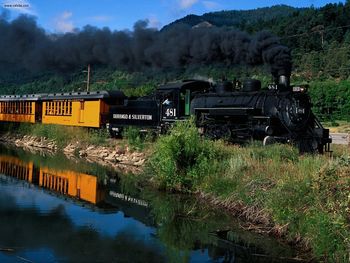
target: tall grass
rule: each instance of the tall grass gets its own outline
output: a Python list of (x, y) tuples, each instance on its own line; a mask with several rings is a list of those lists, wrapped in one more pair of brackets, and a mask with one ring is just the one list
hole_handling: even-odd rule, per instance
[(126, 127), (123, 131), (122, 138), (126, 139), (127, 143), (132, 149), (137, 150), (143, 150), (148, 147), (152, 145), (149, 144), (154, 141), (155, 137), (153, 133), (150, 131), (146, 132), (140, 132), (140, 129), (136, 127), (128, 126), (130, 127)]
[(107, 145), (109, 136), (108, 132), (106, 130), (77, 127), (66, 126), (49, 124), (38, 124), (18, 123), (14, 124), (10, 123), (2, 126), (2, 132), (6, 132), (14, 134), (25, 135), (30, 135), (40, 137), (44, 137), (53, 140), (57, 143), (59, 147), (63, 147), (69, 143), (77, 141), (81, 143), (99, 145)]
[(312, 249), (315, 256), (333, 262), (348, 262), (350, 255), (350, 158), (348, 154), (332, 159), (325, 156), (315, 155), (299, 155), (297, 149), (287, 145), (273, 145), (265, 147), (257, 143), (244, 147), (226, 145), (219, 141), (215, 142), (204, 139), (199, 136), (193, 122), (181, 122), (176, 125), (167, 136), (160, 138), (155, 147), (155, 152), (147, 165), (159, 187), (172, 190), (197, 191), (213, 196), (216, 201), (226, 204), (243, 204), (247, 207), (254, 207), (268, 215), (266, 221), (271, 222), (278, 226), (284, 226), (281, 235), (292, 241), (298, 241), (302, 237), (302, 244)]
[(259, 149), (255, 146), (244, 148), (232, 147), (229, 163), (224, 173), (211, 176), (201, 186), (202, 191), (212, 194), (220, 199), (233, 202), (242, 201), (245, 205), (256, 206), (270, 215), (274, 223), (283, 226), (287, 226), (287, 238), (294, 241), (302, 237), (305, 245), (310, 246), (317, 257), (325, 257), (332, 262), (348, 262), (350, 247), (350, 167), (349, 156), (338, 157), (333, 160), (323, 156), (298, 156), (297, 151), (291, 147), (283, 145), (277, 145)]

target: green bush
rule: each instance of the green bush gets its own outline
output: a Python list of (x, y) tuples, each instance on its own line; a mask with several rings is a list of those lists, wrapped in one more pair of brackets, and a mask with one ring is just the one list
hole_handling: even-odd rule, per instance
[(157, 142), (155, 146), (155, 152), (148, 162), (149, 169), (154, 175), (161, 187), (172, 190), (194, 191), (198, 187), (205, 177), (218, 173), (222, 167), (221, 163), (225, 157), (225, 152), (220, 149), (219, 143), (211, 141), (201, 137), (198, 132), (193, 120), (177, 122), (168, 135), (161, 137)]

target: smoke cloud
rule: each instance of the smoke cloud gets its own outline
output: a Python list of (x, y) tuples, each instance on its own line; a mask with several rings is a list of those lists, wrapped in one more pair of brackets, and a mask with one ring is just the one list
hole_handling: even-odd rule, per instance
[(61, 34), (48, 34), (37, 25), (34, 18), (26, 16), (21, 16), (10, 22), (4, 16), (0, 17), (0, 64), (19, 65), (24, 68), (32, 71), (45, 70), (70, 71), (79, 68), (84, 67), (88, 64), (103, 65), (129, 70), (141, 70), (147, 68), (161, 69), (182, 67), (190, 65), (197, 65), (224, 64), (229, 66), (240, 64), (257, 65), (265, 63), (271, 65), (271, 71), (274, 76), (281, 74), (289, 75), (291, 71), (291, 58), (289, 49), (281, 44), (278, 38), (267, 32), (261, 32), (251, 36), (246, 33), (225, 28), (192, 28), (186, 25), (179, 24), (160, 31), (149, 27), (147, 21), (140, 21), (135, 23), (133, 31), (112, 31), (107, 28), (100, 29), (88, 26), (77, 32)]

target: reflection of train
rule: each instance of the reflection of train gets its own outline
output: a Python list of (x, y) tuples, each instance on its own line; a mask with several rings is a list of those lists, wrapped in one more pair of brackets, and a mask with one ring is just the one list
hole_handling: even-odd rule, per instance
[(46, 167), (40, 168), (36, 167), (32, 162), (25, 162), (15, 157), (3, 155), (0, 155), (0, 173), (9, 176), (14, 177), (20, 180), (24, 180), (30, 183), (57, 193), (66, 195), (86, 201), (90, 203), (96, 204), (104, 199), (104, 189), (98, 184), (96, 176), (70, 171), (50, 169)]
[(147, 225), (153, 224), (149, 214), (149, 206), (147, 202), (137, 197), (130, 196), (121, 192), (119, 184), (118, 177), (104, 180), (101, 184), (96, 176), (67, 170), (59, 170), (46, 167), (37, 167), (32, 161), (26, 162), (16, 157), (0, 154), (0, 174), (13, 177), (19, 180), (23, 180), (40, 187), (61, 195), (65, 195), (73, 198), (106, 208), (107, 207), (120, 209), (127, 216), (133, 217)]
[(306, 87), (301, 86), (295, 87), (289, 86), (289, 76), (280, 76), (275, 85), (270, 85), (268, 89), (262, 90), (260, 81), (256, 80), (245, 81), (238, 91), (230, 82), (222, 82), (215, 86), (208, 81), (190, 80), (160, 86), (152, 95), (136, 99), (128, 98), (120, 91), (110, 92), (103, 91), (99, 92), (66, 93), (58, 94), (44, 94), (17, 96), (0, 96), (0, 121), (27, 122), (40, 122), (48, 124), (57, 124), (98, 128), (105, 127), (113, 134), (119, 134), (124, 127), (129, 126), (166, 130), (173, 122), (194, 116), (197, 125), (204, 134), (212, 138), (225, 138), (234, 142), (245, 142), (253, 139), (263, 141), (265, 145), (274, 142), (293, 143), (303, 152), (319, 152), (328, 151), (331, 142), (328, 129), (324, 129), (312, 112), (310, 98), (306, 92)]

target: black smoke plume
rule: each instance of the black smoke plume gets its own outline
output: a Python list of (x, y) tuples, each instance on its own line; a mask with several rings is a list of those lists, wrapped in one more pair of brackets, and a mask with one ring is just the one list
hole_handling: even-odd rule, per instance
[(33, 17), (21, 16), (10, 22), (3, 15), (0, 19), (0, 64), (16, 65), (31, 71), (49, 70), (68, 71), (83, 67), (89, 64), (105, 65), (128, 70), (141, 70), (147, 68), (164, 69), (181, 67), (192, 65), (224, 64), (229, 66), (239, 64), (256, 65), (266, 63), (270, 65), (272, 74), (276, 76), (281, 74), (290, 75), (291, 69), (291, 58), (289, 49), (279, 43), (279, 39), (267, 32), (261, 32), (253, 36), (232, 29), (211, 27), (207, 28), (192, 28), (186, 25), (179, 24), (160, 31), (148, 27), (147, 21), (140, 21), (135, 24), (133, 31), (112, 31), (107, 28), (100, 29), (89, 26), (84, 27), (81, 31), (63, 34), (48, 34), (37, 25)]

